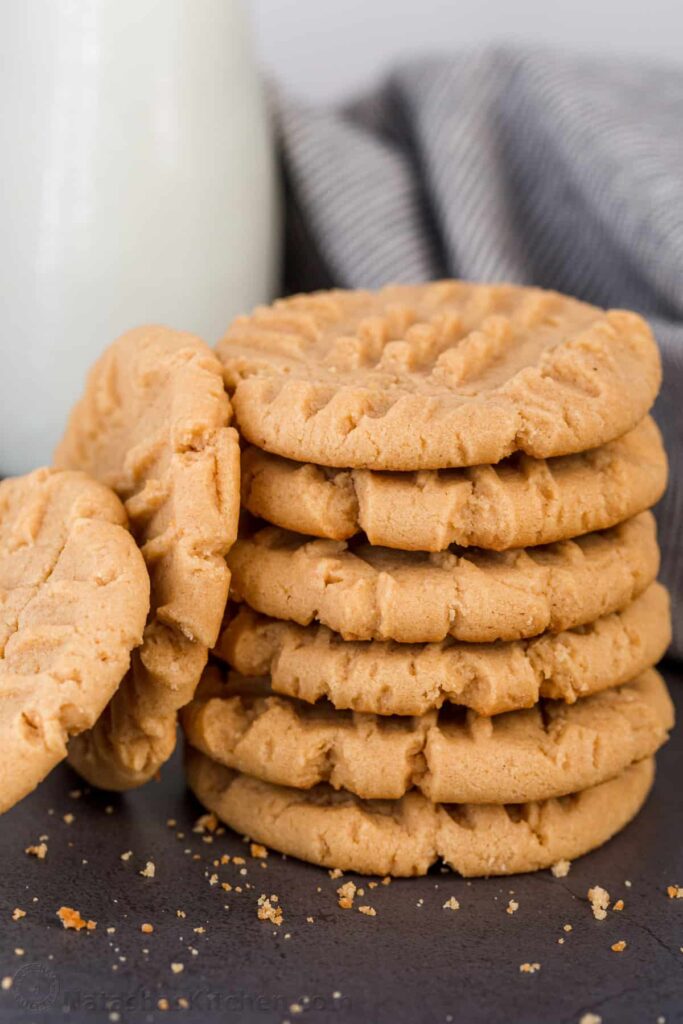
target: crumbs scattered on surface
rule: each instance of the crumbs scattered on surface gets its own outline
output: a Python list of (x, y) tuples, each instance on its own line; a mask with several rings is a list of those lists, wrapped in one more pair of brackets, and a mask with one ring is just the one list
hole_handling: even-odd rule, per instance
[(448, 909), (454, 911), (460, 910), (460, 903), (455, 897), (451, 897), (445, 901), (442, 906), (442, 909)]
[(143, 869), (138, 873), (143, 877), (151, 879), (155, 877), (156, 868), (154, 862), (148, 861), (144, 869)]
[(683, 899), (683, 887), (676, 885), (669, 885), (667, 888), (667, 894), (670, 899)]
[(588, 889), (587, 897), (590, 903), (595, 920), (604, 920), (607, 915), (607, 910), (610, 904), (610, 897), (608, 892), (600, 886), (596, 886)]
[(627, 948), (627, 944), (625, 940), (619, 940), (611, 945), (611, 950), (614, 952), (621, 953)]
[(85, 920), (81, 915), (79, 911), (70, 907), (62, 906), (56, 913), (65, 929), (70, 929), (78, 931), (85, 929), (88, 931), (94, 931), (97, 926), (96, 922), (92, 920)]
[(376, 911), (373, 907), (366, 905), (362, 905), (358, 907), (358, 911), (362, 914), (373, 917), (376, 916)]
[(16, 922), (17, 921), (25, 917), (27, 912), (20, 908), (16, 907), (12, 913), (12, 920)]
[(260, 844), (254, 843), (250, 843), (250, 854), (252, 858), (259, 859), (263, 859), (267, 858), (269, 852), (266, 847)]
[(328, 871), (329, 877), (333, 880), (340, 878), (344, 875), (340, 868), (335, 868)]
[(563, 878), (567, 876), (571, 867), (571, 861), (564, 859), (562, 859), (552, 865), (551, 870), (552, 875), (556, 878)]
[(270, 921), (279, 927), (283, 922), (283, 913), (282, 909), (279, 905), (279, 898), (275, 895), (271, 895), (269, 899), (264, 893), (258, 899), (257, 917), (263, 921)]
[(521, 973), (531, 974), (535, 973), (541, 969), (541, 964), (537, 962), (531, 963), (527, 962), (521, 964), (519, 968)]

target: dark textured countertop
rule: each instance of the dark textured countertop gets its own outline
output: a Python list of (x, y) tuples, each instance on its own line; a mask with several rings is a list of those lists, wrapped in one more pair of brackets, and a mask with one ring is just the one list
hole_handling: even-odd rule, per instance
[[(638, 819), (606, 847), (576, 862), (564, 880), (549, 873), (469, 882), (437, 869), (424, 879), (400, 880), (369, 890), (365, 881), (366, 895), (359, 901), (376, 907), (375, 918), (337, 907), (335, 882), (325, 871), (270, 853), (264, 869), (240, 837), (227, 833), (208, 843), (191, 829), (201, 810), (184, 789), (179, 755), (158, 782), (123, 798), (95, 792), (71, 795), (82, 783), (63, 766), (32, 796), (0, 820), (2, 946), (0, 950), (0, 978), (13, 978), (12, 987), (0, 990), (0, 1021), (162, 1021), (170, 1016), (185, 1021), (322, 1022), (555, 1022), (577, 1024), (588, 1011), (601, 1016), (604, 1024), (683, 1022), (683, 900), (668, 899), (666, 886), (683, 883), (683, 742), (680, 730), (661, 754), (655, 791)], [(624, 910), (595, 922), (584, 895), (597, 883), (625, 902)], [(63, 904), (98, 922), (92, 933), (65, 931), (55, 914)], [(278, 894), (285, 918), (281, 928), (257, 918), (257, 900), (261, 893)], [(671, 669), (666, 673), (683, 719), (683, 673)], [(23, 851), (47, 834), (47, 857), (41, 861)], [(224, 853), (246, 857), (246, 865), (211, 865)], [(542, 965), (534, 974), (519, 973), (523, 961)], [(156, 866), (154, 879), (139, 875), (149, 860)], [(442, 909), (451, 895), (460, 901), (460, 911)], [(520, 907), (513, 915), (505, 912), (512, 892)], [(623, 938), (626, 951), (615, 954), (610, 945)], [(15, 923), (11, 914), (18, 906), (27, 914)], [(144, 921), (155, 926), (152, 935), (140, 932)], [(243, 889), (225, 893), (221, 881)], [(158, 1010), (158, 1000), (168, 1000), (169, 1011)]]

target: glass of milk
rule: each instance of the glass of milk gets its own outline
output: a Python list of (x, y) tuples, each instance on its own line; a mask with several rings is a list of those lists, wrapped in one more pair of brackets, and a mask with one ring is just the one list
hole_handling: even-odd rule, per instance
[(21, 472), (48, 462), (90, 364), (110, 341), (131, 326), (156, 322), (195, 332), (213, 345), (234, 315), (270, 298), (275, 288), (278, 224), (272, 143), (261, 84), (253, 60), (243, 5), (235, 0), (20, 0), (0, 4), (0, 475)]

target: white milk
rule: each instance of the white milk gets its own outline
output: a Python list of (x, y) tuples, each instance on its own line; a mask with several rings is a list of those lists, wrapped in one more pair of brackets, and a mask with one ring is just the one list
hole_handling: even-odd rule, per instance
[(49, 462), (71, 404), (81, 391), (88, 366), (111, 340), (131, 326), (157, 321), (195, 332), (213, 345), (234, 315), (272, 296), (278, 247), (274, 165), (261, 85), (252, 59), (243, 7), (232, 0), (2, 0), (0, 10), (0, 474), (18, 473)]

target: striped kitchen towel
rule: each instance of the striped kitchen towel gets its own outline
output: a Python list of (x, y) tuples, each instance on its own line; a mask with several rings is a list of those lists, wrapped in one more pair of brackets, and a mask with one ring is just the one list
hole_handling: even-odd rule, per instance
[(390, 281), (416, 281), (447, 276), (531, 283), (564, 291), (601, 306), (635, 308), (651, 320), (664, 356), (664, 387), (655, 409), (671, 460), (671, 483), (658, 511), (663, 560), (662, 578), (673, 594), (674, 653), (683, 658), (683, 69), (550, 53), (495, 49), (467, 55), (410, 62), (396, 70), (375, 92), (342, 109), (323, 109), (279, 97), (276, 106), (286, 180), (287, 206), (286, 288), (291, 291), (331, 286), (374, 287)]

